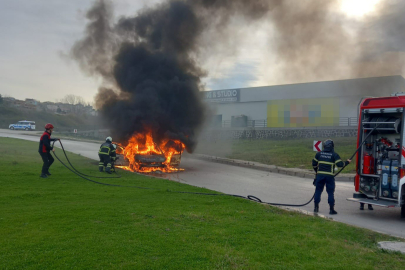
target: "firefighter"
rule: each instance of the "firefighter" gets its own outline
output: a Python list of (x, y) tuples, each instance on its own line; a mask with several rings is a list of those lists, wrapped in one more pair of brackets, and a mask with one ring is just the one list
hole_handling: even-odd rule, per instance
[(116, 156), (116, 151), (117, 145), (115, 144), (113, 144), (113, 149), (110, 153), (111, 161), (111, 172), (115, 172), (115, 163), (118, 158)]
[(352, 161), (348, 159), (345, 163), (341, 160), (339, 155), (334, 151), (334, 145), (333, 140), (329, 139), (324, 142), (324, 150), (316, 153), (315, 157), (312, 162), (313, 167), (317, 175), (314, 183), (316, 187), (314, 202), (315, 204), (314, 211), (316, 214), (319, 210), (319, 205), (324, 187), (326, 184), (326, 190), (328, 194), (328, 202), (330, 206), (330, 210), (329, 214), (333, 215), (337, 213), (334, 208), (335, 203), (334, 196), (335, 186), (334, 171), (335, 165), (339, 167), (346, 166)]
[(54, 160), (54, 159), (50, 153), (50, 151), (54, 151), (54, 150), (50, 143), (58, 140), (60, 139), (51, 139), (51, 135), (53, 131), (54, 127), (52, 124), (49, 123), (45, 125), (45, 131), (40, 138), (39, 147), (39, 153), (43, 161), (43, 164), (41, 173), (40, 177), (45, 178), (46, 178), (52, 174), (49, 171), (49, 167), (53, 164)]
[(112, 168), (111, 159), (111, 155), (114, 150), (114, 154), (115, 152), (115, 150), (112, 143), (112, 139), (109, 135), (109, 137), (107, 137), (105, 143), (104, 143), (100, 146), (99, 153), (100, 162), (99, 163), (99, 171), (102, 172), (103, 172), (105, 166), (105, 171), (110, 174), (111, 174), (111, 166)]

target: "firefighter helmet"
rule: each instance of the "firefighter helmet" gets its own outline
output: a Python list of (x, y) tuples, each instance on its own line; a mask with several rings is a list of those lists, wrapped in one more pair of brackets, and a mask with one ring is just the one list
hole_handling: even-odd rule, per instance
[(55, 127), (51, 124), (49, 123), (45, 125), (45, 129), (48, 130), (48, 129), (52, 129)]
[(334, 146), (334, 144), (333, 140), (329, 139), (327, 139), (324, 143), (324, 148), (327, 150), (333, 150)]
[(112, 142), (112, 137), (108, 136), (106, 139), (106, 141)]

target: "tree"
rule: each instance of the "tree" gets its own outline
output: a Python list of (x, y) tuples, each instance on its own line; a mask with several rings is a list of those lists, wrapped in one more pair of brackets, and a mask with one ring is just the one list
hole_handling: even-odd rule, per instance
[(85, 106), (86, 104), (86, 102), (83, 97), (77, 96), (72, 94), (68, 94), (70, 95), (67, 95), (63, 98), (60, 101), (60, 102), (70, 104), (72, 105), (81, 104)]

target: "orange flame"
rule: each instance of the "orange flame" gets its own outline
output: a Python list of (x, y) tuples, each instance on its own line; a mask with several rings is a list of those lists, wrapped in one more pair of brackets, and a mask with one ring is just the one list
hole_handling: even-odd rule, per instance
[[(154, 141), (151, 130), (144, 134), (139, 133), (132, 136), (129, 140), (126, 146), (120, 146), (116, 153), (123, 155), (125, 159), (129, 161), (129, 166), (116, 166), (117, 168), (121, 168), (127, 170), (141, 172), (145, 173), (157, 171), (168, 172), (173, 172), (182, 171), (185, 169), (177, 168), (180, 162), (181, 155), (185, 149), (185, 145), (179, 140), (165, 139), (158, 144)], [(145, 156), (148, 159), (145, 161)]]

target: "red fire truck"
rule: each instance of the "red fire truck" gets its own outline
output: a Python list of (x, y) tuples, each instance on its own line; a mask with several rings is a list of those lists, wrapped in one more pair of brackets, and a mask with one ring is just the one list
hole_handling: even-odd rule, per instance
[(405, 93), (397, 93), (389, 97), (367, 98), (362, 101), (359, 107), (359, 119), (357, 145), (360, 149), (357, 153), (356, 164), (356, 175), (354, 180), (355, 192), (352, 198), (346, 199), (355, 202), (368, 204), (385, 207), (401, 207), (401, 217), (405, 219), (405, 144), (404, 127), (405, 115), (404, 111), (405, 105)]

